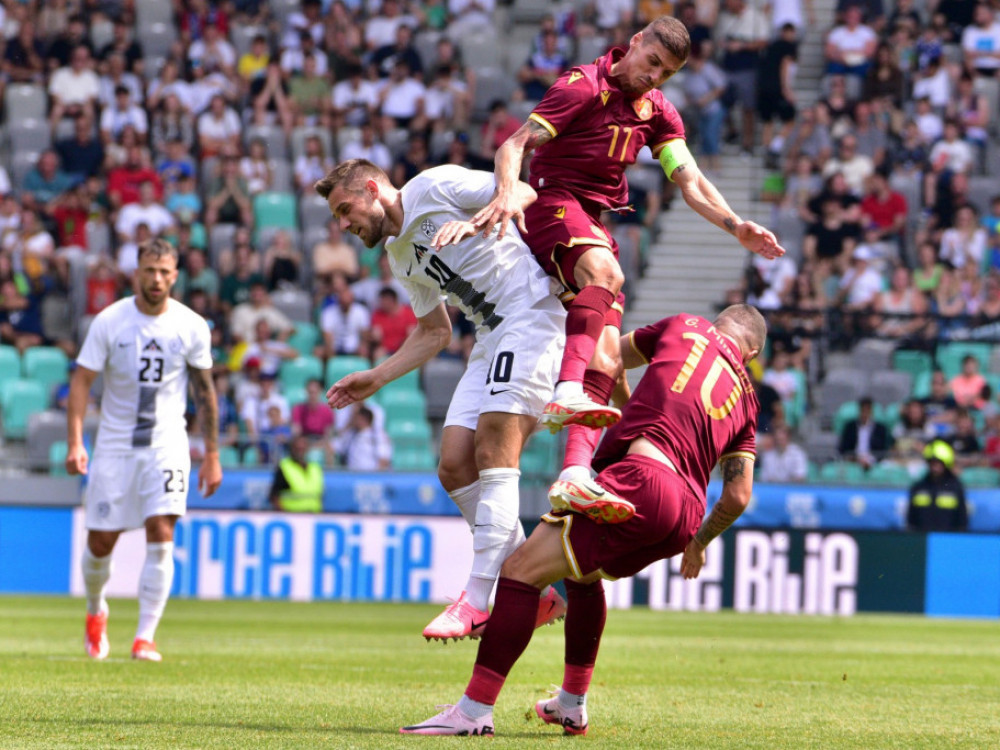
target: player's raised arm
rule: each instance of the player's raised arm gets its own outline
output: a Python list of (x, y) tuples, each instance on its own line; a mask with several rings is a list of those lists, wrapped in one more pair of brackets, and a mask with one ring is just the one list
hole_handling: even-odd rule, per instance
[(373, 368), (349, 374), (330, 387), (326, 394), (328, 403), (333, 408), (339, 409), (371, 396), (384, 385), (421, 366), (435, 356), (450, 343), (452, 331), (451, 321), (442, 302), (428, 314), (418, 319), (418, 324), (395, 353)]
[(90, 390), (97, 373), (84, 367), (78, 365), (72, 374), (67, 402), (67, 447), (66, 468), (69, 475), (87, 474), (88, 468), (88, 456), (83, 441), (83, 422), (87, 407)]
[(749, 504), (752, 494), (754, 458), (748, 454), (740, 453), (725, 457), (720, 462), (724, 482), (722, 494), (683, 553), (681, 572), (685, 578), (696, 578), (705, 562), (705, 550), (709, 543), (733, 524)]
[(222, 473), (219, 454), (218, 436), (219, 428), (218, 402), (210, 369), (189, 368), (189, 379), (193, 388), (197, 414), (205, 444), (204, 458), (198, 471), (198, 488), (203, 497), (211, 497), (222, 483)]
[(524, 220), (524, 209), (528, 204), (522, 204), (523, 196), (519, 192), (520, 175), (525, 155), (552, 139), (554, 135), (539, 122), (529, 119), (501, 145), (495, 156), (496, 193), (491, 202), (473, 217), (472, 223), (482, 230), (484, 236), (489, 234), (496, 224), (500, 224), (498, 237), (503, 237), (506, 232), (506, 222), (514, 217), (521, 231), (526, 231)]
[[(432, 240), (431, 244), (434, 249), (439, 249), (450, 244), (456, 244), (478, 233), (479, 227), (472, 221), (450, 221), (440, 227)], [(537, 194), (531, 186), (519, 180), (514, 189), (515, 200), (523, 216), (524, 210), (537, 198)], [(525, 231), (524, 223), (519, 221), (520, 230)]]

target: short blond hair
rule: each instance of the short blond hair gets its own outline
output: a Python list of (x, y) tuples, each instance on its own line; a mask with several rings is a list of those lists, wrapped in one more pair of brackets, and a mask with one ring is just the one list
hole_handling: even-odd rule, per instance
[(388, 175), (377, 165), (367, 159), (352, 159), (340, 163), (325, 176), (314, 184), (315, 191), (324, 199), (328, 199), (333, 190), (339, 185), (350, 191), (359, 191), (367, 180), (372, 179), (387, 184), (389, 183)]

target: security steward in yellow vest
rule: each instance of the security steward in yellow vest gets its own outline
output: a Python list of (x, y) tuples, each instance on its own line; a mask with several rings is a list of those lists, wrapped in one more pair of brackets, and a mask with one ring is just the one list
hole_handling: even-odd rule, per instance
[(300, 435), (294, 437), (289, 445), (289, 455), (281, 460), (276, 470), (269, 495), (270, 502), (274, 508), (287, 512), (318, 513), (322, 511), (322, 499), (324, 484), (323, 468), (319, 463), (307, 461), (307, 453), (309, 444), (307, 436)]
[(953, 448), (944, 440), (935, 440), (926, 446), (924, 454), (929, 469), (924, 478), (915, 483), (910, 489), (907, 525), (909, 529), (919, 531), (965, 531), (968, 525), (968, 517), (964, 486), (953, 470), (955, 456)]

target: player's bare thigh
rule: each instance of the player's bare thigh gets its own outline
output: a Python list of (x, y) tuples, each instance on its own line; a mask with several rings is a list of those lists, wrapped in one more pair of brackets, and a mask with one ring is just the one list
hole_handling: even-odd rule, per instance
[(562, 539), (562, 526), (556, 524), (540, 523), (525, 542), (504, 562), (501, 571), (501, 576), (542, 589), (546, 586), (564, 578), (573, 577), (573, 571), (565, 557)]
[(480, 415), (476, 431), (455, 425), (449, 425), (442, 430), (441, 453), (438, 475), (443, 487), (449, 492), (476, 482), (480, 470), (494, 468), (516, 468), (519, 464), (519, 459), (525, 443), (536, 427), (538, 417), (498, 412), (488, 412)]
[(596, 286), (609, 290), (612, 294), (617, 295), (623, 286), (624, 276), (619, 263), (610, 249), (601, 245), (592, 245), (577, 258), (573, 268), (573, 277), (578, 289), (582, 289), (587, 286)]

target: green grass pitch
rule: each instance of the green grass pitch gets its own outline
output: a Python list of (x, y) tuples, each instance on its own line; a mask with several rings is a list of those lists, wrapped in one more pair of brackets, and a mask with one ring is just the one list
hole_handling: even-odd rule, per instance
[(599, 748), (851, 748), (1000, 748), (1000, 626), (996, 622), (862, 616), (845, 619), (719, 614), (675, 614), (644, 610), (611, 611), (589, 703), (591, 727), (587, 738), (568, 738), (524, 713), (561, 677), (562, 625), (541, 629), (509, 679), (495, 711), (496, 738), (423, 738), (398, 736), (398, 726), (425, 719), (460, 696), (471, 670), (476, 646), (470, 643), (427, 644), (418, 633), (439, 608), (425, 605), (304, 604), (272, 602), (170, 602), (157, 639), (166, 659), (162, 664), (135, 663), (127, 659), (137, 611), (134, 601), (112, 601), (110, 622), (111, 658), (102, 664), (88, 661), (82, 651), (83, 603), (72, 598), (0, 597), (0, 748), (237, 748), (430, 748), (488, 744), (490, 748), (578, 747)]

